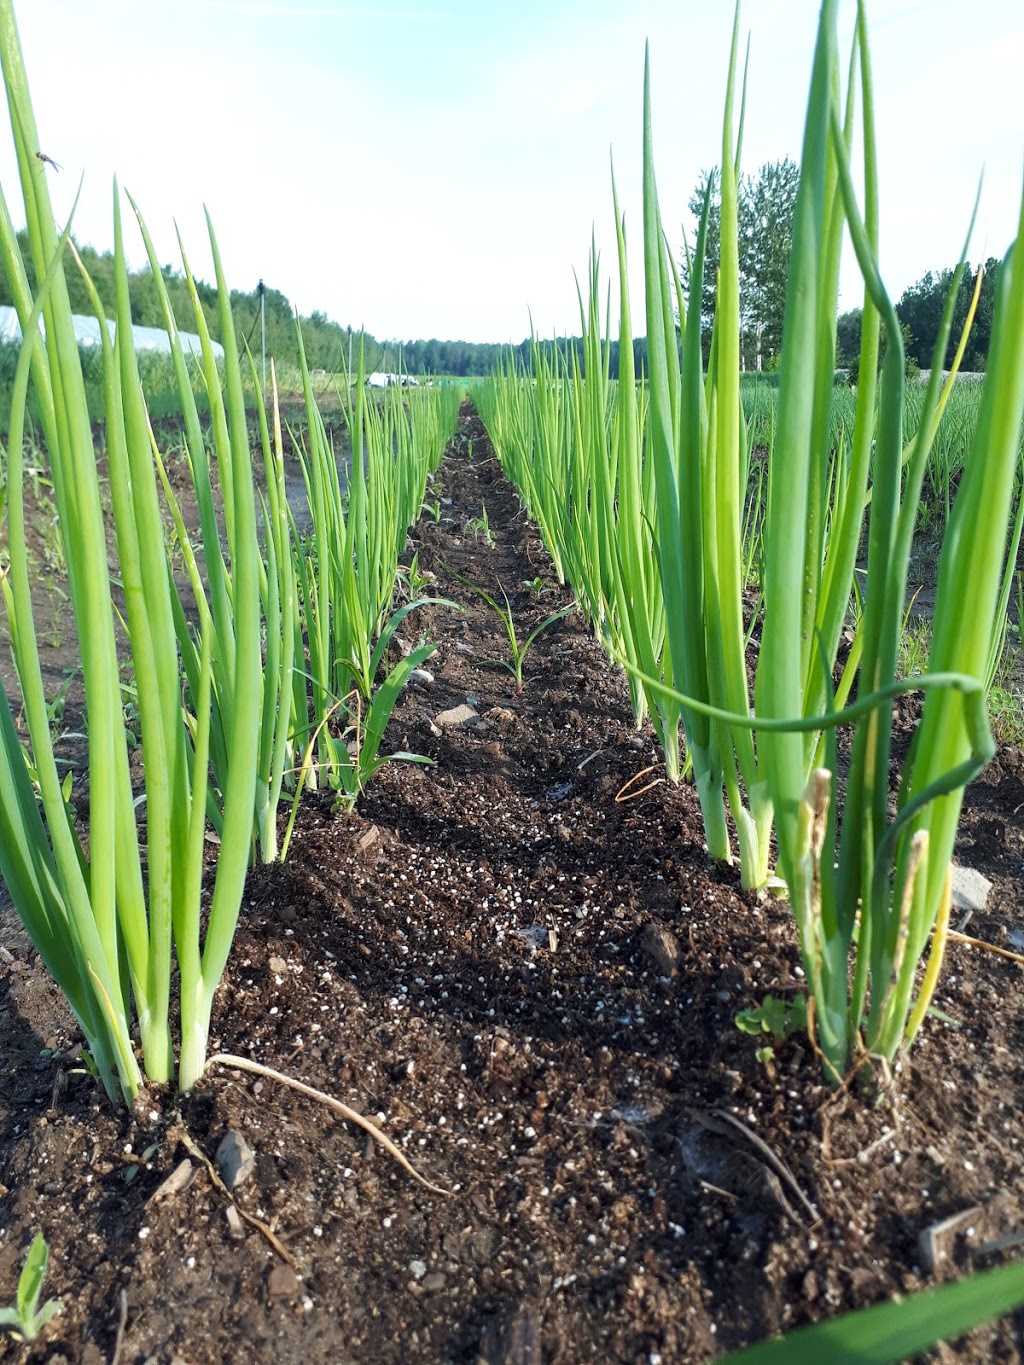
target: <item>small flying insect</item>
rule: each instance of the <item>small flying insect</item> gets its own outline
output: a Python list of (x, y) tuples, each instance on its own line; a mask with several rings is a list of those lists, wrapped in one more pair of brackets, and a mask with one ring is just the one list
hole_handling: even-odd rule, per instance
[(38, 150), (36, 156), (42, 163), (51, 165), (58, 173), (62, 168), (54, 159)]

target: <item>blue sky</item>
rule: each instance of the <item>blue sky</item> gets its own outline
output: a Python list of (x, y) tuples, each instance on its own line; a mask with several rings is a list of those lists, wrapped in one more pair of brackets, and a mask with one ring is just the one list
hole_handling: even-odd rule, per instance
[[(529, 331), (530, 313), (540, 333), (579, 330), (573, 271), (584, 272), (593, 228), (607, 266), (614, 257), (608, 151), (613, 150), (620, 197), (634, 241), (634, 324), (639, 332), (640, 128), (644, 40), (651, 42), (656, 156), (664, 221), (681, 243), (688, 199), (701, 169), (718, 162), (732, 0), (396, 0), (15, 0), (43, 150), (64, 168), (50, 179), (58, 214), (66, 213), (85, 173), (75, 235), (101, 249), (111, 245), (111, 185), (114, 172), (139, 202), (164, 260), (177, 260), (172, 220), (179, 222), (196, 273), (210, 277), (201, 206), (210, 207), (231, 287), (251, 288), (261, 276), (305, 312), (319, 308), (343, 324), (362, 325), (379, 337), (518, 341)], [(1024, 7), (1016, 0), (869, 0), (881, 145), (882, 272), (894, 297), (927, 270), (956, 262), (983, 164), (986, 182), (971, 257), (1004, 253), (1015, 231), (1024, 169)], [(746, 0), (742, 26), (752, 39), (744, 165), (798, 155), (818, 0)], [(7, 131), (0, 141), (0, 179), (17, 220), (18, 197)], [(860, 303), (853, 262), (844, 267), (842, 307)], [(844, 33), (851, 27), (854, 5), (845, 0)]]

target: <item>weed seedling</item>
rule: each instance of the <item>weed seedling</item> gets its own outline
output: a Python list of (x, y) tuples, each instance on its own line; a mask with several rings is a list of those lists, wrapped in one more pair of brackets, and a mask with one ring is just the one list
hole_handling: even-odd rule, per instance
[(526, 655), (539, 635), (556, 621), (570, 614), (577, 607), (575, 602), (551, 614), (539, 623), (521, 645), (516, 631), (508, 595), (499, 586), (505, 606), (501, 606), (491, 594), (456, 573), (448, 567), (448, 572), (483, 599), (500, 618), (508, 637), (513, 661), (497, 660), (489, 661), (511, 673), (515, 680), (516, 696), (523, 692), (523, 667)]
[(495, 540), (490, 529), (486, 506), (482, 504), (481, 517), (470, 519), (465, 523), (464, 530), (467, 534), (472, 533), (476, 542), (483, 541), (490, 548), (494, 548)]
[(422, 572), (419, 567), (418, 558), (418, 552), (416, 552), (409, 566), (399, 566), (397, 573), (398, 577), (406, 580), (408, 595), (409, 599), (419, 598), (433, 580), (433, 575), (428, 572)]
[(60, 1299), (50, 1299), (39, 1309), (39, 1302), (48, 1266), (49, 1252), (45, 1237), (40, 1233), (34, 1238), (19, 1279), (14, 1306), (0, 1309), (0, 1326), (9, 1328), (16, 1339), (31, 1343), (54, 1316), (62, 1311), (63, 1304)]
[(765, 996), (761, 1004), (742, 1011), (735, 1016), (736, 1027), (742, 1032), (760, 1039), (769, 1034), (772, 1043), (765, 1043), (756, 1050), (757, 1061), (767, 1064), (773, 1062), (776, 1050), (792, 1033), (807, 1029), (807, 1002), (805, 997), (796, 997), (790, 1001), (769, 995)]
[(531, 580), (524, 580), (522, 585), (531, 591), (536, 599), (540, 599), (546, 594), (553, 592), (553, 587), (541, 576), (539, 575)]
[(68, 669), (65, 674), (65, 680), (58, 691), (47, 704), (46, 712), (50, 725), (51, 732), (55, 737), (59, 734), (61, 725), (64, 719), (67, 693), (77, 674), (78, 669)]

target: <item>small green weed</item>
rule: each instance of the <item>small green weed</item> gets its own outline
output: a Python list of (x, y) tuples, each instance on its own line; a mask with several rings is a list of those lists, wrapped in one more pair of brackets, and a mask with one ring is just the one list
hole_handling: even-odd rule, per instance
[(433, 573), (421, 571), (419, 567), (418, 552), (415, 552), (409, 566), (398, 566), (398, 577), (405, 580), (406, 591), (409, 599), (419, 598), (434, 579)]
[(807, 999), (801, 996), (785, 999), (768, 994), (760, 1004), (739, 1012), (735, 1018), (736, 1027), (742, 1032), (759, 1039), (767, 1035), (771, 1038), (771, 1044), (765, 1043), (755, 1051), (757, 1059), (767, 1064), (774, 1060), (776, 1050), (791, 1034), (807, 1029)]
[(60, 1299), (50, 1299), (39, 1309), (39, 1302), (48, 1266), (49, 1252), (45, 1237), (40, 1233), (34, 1238), (19, 1279), (14, 1306), (0, 1309), (0, 1326), (9, 1328), (16, 1339), (31, 1343), (54, 1316), (62, 1311), (63, 1305)]
[(503, 588), (499, 587), (505, 606), (501, 606), (492, 595), (460, 575), (448, 566), (443, 566), (445, 570), (484, 600), (500, 618), (508, 637), (513, 661), (499, 660), (489, 661), (511, 673), (515, 680), (516, 696), (523, 692), (523, 667), (526, 655), (539, 635), (556, 621), (573, 612), (577, 606), (575, 602), (549, 615), (537, 625), (524, 642), (520, 643), (516, 630), (508, 597)]
[(905, 612), (898, 648), (896, 670), (897, 676), (908, 679), (927, 672), (932, 640), (932, 631), (930, 618), (923, 615), (912, 616), (911, 613), (917, 593)]
[(478, 543), (482, 540), (489, 548), (494, 548), (495, 542), (489, 523), (486, 506), (482, 504), (481, 516), (469, 520), (465, 523), (464, 530), (465, 534), (471, 534)]
[(531, 580), (523, 580), (522, 585), (531, 591), (536, 599), (540, 599), (545, 595), (556, 591), (543, 577), (538, 575)]
[(1000, 743), (1016, 747), (1024, 747), (1024, 695), (1018, 686), (1013, 688), (997, 679), (990, 691), (988, 699), (989, 718), (993, 733)]

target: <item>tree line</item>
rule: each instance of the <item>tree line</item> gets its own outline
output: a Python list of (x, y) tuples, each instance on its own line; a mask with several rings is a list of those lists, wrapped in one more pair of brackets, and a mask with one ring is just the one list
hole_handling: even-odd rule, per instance
[[(797, 163), (787, 160), (764, 163), (755, 174), (740, 177), (737, 208), (740, 285), (741, 353), (745, 369), (774, 369), (781, 353), (787, 275), (799, 175)], [(930, 368), (947, 295), (952, 288), (955, 267), (929, 272), (903, 292), (895, 306), (901, 324), (909, 369)], [(978, 306), (961, 367), (966, 372), (985, 370), (1000, 262), (991, 257), (981, 266), (967, 265), (956, 296), (951, 333), (942, 368), (950, 368), (968, 312), (980, 270), (983, 274)], [(688, 205), (698, 224), (707, 199), (708, 217), (704, 279), (700, 306), (705, 340), (708, 344), (715, 308), (716, 279), (720, 260), (720, 171), (717, 166), (701, 174)], [(862, 309), (856, 307), (837, 318), (837, 366), (855, 368), (859, 357)], [(684, 287), (689, 285), (689, 257), (685, 253), (681, 265)]]
[[(1000, 261), (991, 257), (974, 268), (968, 263), (957, 291), (950, 337), (940, 368), (950, 369), (968, 313), (980, 271), (982, 276), (978, 304), (961, 367), (962, 372), (985, 371), (990, 340)], [(908, 366), (923, 369), (930, 368), (946, 299), (952, 287), (955, 270), (951, 268), (928, 273), (905, 291), (895, 305), (902, 327)], [(840, 315), (837, 326), (837, 351), (840, 364), (852, 364), (859, 355), (862, 310), (857, 308)]]
[[(526, 373), (532, 373), (532, 341), (528, 338), (512, 348), (506, 344), (442, 340), (381, 341), (363, 329), (340, 325), (320, 310), (300, 318), (305, 353), (310, 369), (337, 373), (357, 369), (362, 345), (364, 371), (404, 372), (420, 376), (483, 377), (511, 354)], [(282, 291), (263, 285), (267, 353), (282, 361), (298, 362), (293, 306)], [(235, 336), (241, 349), (247, 342), (258, 358), (261, 347), (259, 285), (250, 291), (231, 290), (230, 299)], [(161, 308), (149, 266), (129, 272), (128, 285), (133, 322), (138, 326), (164, 327)], [(76, 248), (110, 319), (115, 312), (114, 254), (76, 243)], [(195, 317), (187, 282), (181, 271), (167, 264), (160, 270), (176, 322), (180, 330), (196, 331)], [(196, 278), (196, 291), (212, 340), (222, 342), (216, 287)], [(73, 312), (93, 316), (92, 304), (81, 272), (71, 264), (65, 272)], [(582, 341), (578, 338), (560, 338), (538, 342), (549, 361), (556, 346), (567, 354), (574, 348), (583, 366)], [(37, 287), (26, 231), (17, 234), (31, 289)], [(14, 302), (6, 276), (0, 271), (0, 306)], [(641, 340), (633, 345), (638, 367), (646, 358), (646, 344)], [(612, 374), (618, 376), (618, 343), (612, 345)]]
[[(744, 368), (773, 370), (781, 352), (786, 280), (799, 173), (794, 161), (768, 162), (740, 181), (738, 206), (740, 274), (741, 352)], [(483, 377), (510, 354), (525, 373), (533, 373), (533, 341), (528, 338), (516, 345), (442, 340), (381, 341), (362, 329), (339, 324), (319, 310), (299, 319), (309, 368), (336, 373), (357, 367), (362, 346), (364, 370), (405, 371), (414, 376)], [(902, 324), (909, 366), (929, 367), (947, 293), (955, 271), (950, 268), (928, 273), (905, 291), (895, 306)], [(962, 368), (968, 372), (985, 369), (1000, 262), (992, 257), (981, 267), (967, 267), (957, 295), (952, 332), (944, 368), (949, 368), (980, 269), (984, 270), (979, 303)], [(706, 342), (710, 340), (720, 248), (719, 170), (702, 173), (689, 204), (698, 219), (708, 198), (707, 255), (700, 306)], [(297, 361), (294, 308), (282, 291), (264, 286), (267, 353), (285, 361)], [(248, 342), (256, 355), (260, 346), (260, 286), (248, 291), (231, 290), (230, 301), (238, 345)], [(128, 274), (133, 321), (139, 326), (164, 326), (149, 266)], [(109, 317), (114, 315), (114, 254), (79, 245), (79, 253)], [(160, 270), (178, 327), (192, 332), (196, 327), (187, 283), (182, 272), (168, 265)], [(854, 368), (859, 354), (861, 309), (844, 312), (837, 322), (837, 366)], [(196, 291), (213, 340), (222, 341), (215, 286), (196, 279)], [(65, 270), (73, 311), (90, 315), (92, 310), (85, 284), (77, 268)], [(537, 341), (548, 360), (556, 347), (568, 356), (574, 353), (584, 370), (583, 344), (577, 336)], [(646, 364), (646, 339), (633, 339), (635, 371), (642, 374)], [(35, 287), (26, 233), (18, 233), (31, 287)], [(618, 340), (610, 341), (610, 376), (618, 378)], [(0, 278), (0, 305), (13, 302), (6, 277)], [(689, 286), (689, 258), (685, 253), (681, 265), (684, 288)]]
[[(363, 329), (339, 324), (318, 310), (300, 318), (305, 353), (309, 367), (334, 373), (358, 367), (361, 344), (365, 371), (403, 369), (412, 374), (440, 374), (462, 377), (488, 374), (507, 348), (500, 345), (438, 340), (403, 342), (381, 341)], [(263, 285), (267, 353), (283, 361), (298, 362), (294, 310), (285, 294), (271, 286)], [(236, 338), (241, 349), (247, 342), (258, 357), (261, 344), (260, 319), (260, 285), (248, 291), (231, 290), (230, 301)], [(149, 265), (129, 272), (128, 285), (133, 323), (162, 329), (164, 321)], [(108, 319), (115, 314), (114, 254), (76, 243), (76, 249), (98, 293)], [(160, 271), (178, 328), (195, 332), (196, 324), (187, 281), (181, 271), (167, 264)], [(196, 291), (212, 340), (222, 342), (216, 287), (196, 278)], [(93, 309), (82, 273), (71, 263), (65, 270), (72, 311), (92, 317)], [(17, 234), (31, 289), (35, 290), (36, 282), (26, 231)], [(14, 302), (6, 276), (0, 271), (0, 305), (10, 305)]]

